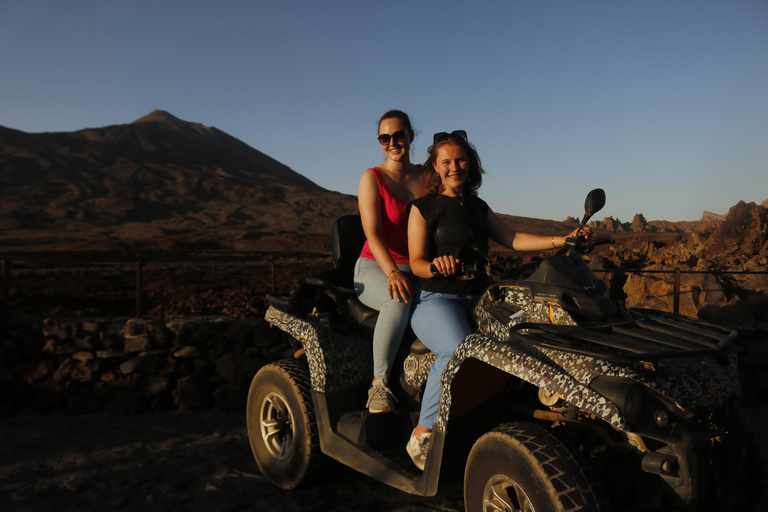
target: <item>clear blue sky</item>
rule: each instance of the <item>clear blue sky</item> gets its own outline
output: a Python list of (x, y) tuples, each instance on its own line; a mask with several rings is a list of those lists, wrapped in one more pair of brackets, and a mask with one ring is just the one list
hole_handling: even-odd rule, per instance
[(723, 213), (740, 200), (759, 203), (768, 198), (768, 4), (765, 0), (523, 1), (232, 1), (0, 0), (0, 125), (29, 132), (70, 131), (131, 122), (156, 109), (227, 132), (329, 189), (356, 195), (360, 172), (383, 161), (375, 136), (378, 117), (389, 108), (401, 108), (412, 116), (417, 133), (414, 161), (423, 161), (433, 132), (465, 129), (478, 149), (488, 174), (479, 193), (500, 213), (559, 220), (581, 214), (585, 192), (599, 186), (606, 190), (608, 202), (597, 218), (612, 216), (626, 222), (642, 212), (648, 220), (697, 220), (704, 210)]

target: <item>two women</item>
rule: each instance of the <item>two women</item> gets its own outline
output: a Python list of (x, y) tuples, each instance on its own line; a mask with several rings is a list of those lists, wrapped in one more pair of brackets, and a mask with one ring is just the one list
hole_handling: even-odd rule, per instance
[[(380, 311), (374, 334), (373, 347), (374, 375), (366, 406), (372, 414), (394, 411), (396, 399), (387, 385), (390, 371), (409, 320), (416, 335), (437, 357), (430, 370), (422, 400), (419, 421), (408, 442), (407, 450), (416, 466), (423, 470), (428, 450), (428, 442), (438, 409), (441, 392), (440, 379), (443, 369), (463, 338), (472, 332), (467, 313), (473, 306), (486, 284), (483, 279), (465, 280), (456, 278), (460, 262), (475, 258), (475, 251), (463, 245), (454, 245), (456, 237), (440, 235), (457, 227), (471, 233), (476, 247), (487, 254), (489, 239), (517, 251), (546, 250), (564, 246), (567, 236), (544, 236), (514, 232), (476, 195), (484, 173), (478, 154), (464, 131), (435, 133), (427, 162), (421, 167), (410, 162), (410, 150), (414, 135), (410, 120), (403, 111), (393, 110), (384, 114), (379, 121), (378, 138), (386, 159), (380, 166), (366, 170), (361, 177), (358, 196), (361, 219), (367, 240), (356, 265), (354, 279), (356, 292), (363, 303)], [(419, 277), (421, 289), (417, 297), (410, 272)], [(589, 229), (568, 234), (591, 237)]]

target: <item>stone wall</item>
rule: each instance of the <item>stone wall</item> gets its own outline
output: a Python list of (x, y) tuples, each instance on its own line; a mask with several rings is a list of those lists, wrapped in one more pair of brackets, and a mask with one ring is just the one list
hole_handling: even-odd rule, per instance
[(115, 414), (129, 414), (177, 410), (200, 410), (216, 407), (223, 410), (235, 410), (244, 408), (249, 385), (254, 374), (263, 365), (292, 351), (280, 334), (261, 318), (248, 319), (220, 317), (164, 320), (118, 319), (17, 319), (0, 321), (0, 386), (2, 401), (0, 413), (61, 411), (75, 413), (105, 411)]
[[(177, 410), (204, 410), (212, 408), (228, 411), (244, 409), (250, 381), (261, 366), (295, 352), (281, 332), (260, 318), (199, 317), (171, 320), (107, 319), (21, 319), (0, 321), (0, 414), (61, 412), (82, 413), (105, 411), (112, 414), (131, 414)], [(744, 396), (747, 402), (764, 401), (768, 391), (768, 324), (757, 324), (752, 326), (752, 334), (739, 343)]]

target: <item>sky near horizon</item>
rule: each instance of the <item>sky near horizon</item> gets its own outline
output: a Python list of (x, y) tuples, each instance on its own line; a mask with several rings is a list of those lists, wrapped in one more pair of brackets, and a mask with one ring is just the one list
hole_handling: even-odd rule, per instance
[(480, 195), (498, 213), (556, 220), (582, 215), (584, 196), (595, 187), (606, 189), (607, 205), (595, 218), (612, 217), (628, 223), (639, 212), (649, 220), (698, 220), (705, 210), (721, 214), (740, 201), (761, 203), (768, 198), (768, 0), (659, 0), (637, 1), (517, 0), (486, 2), (424, 1), (406, 2), (316, 1), (0, 0), (0, 125), (30, 133), (71, 131), (132, 122), (156, 109), (227, 132), (325, 188), (356, 195), (361, 172), (384, 161), (376, 136), (379, 116), (393, 107), (409, 113), (417, 133), (411, 160), (423, 163), (433, 132), (465, 129), (480, 154), (486, 173)]

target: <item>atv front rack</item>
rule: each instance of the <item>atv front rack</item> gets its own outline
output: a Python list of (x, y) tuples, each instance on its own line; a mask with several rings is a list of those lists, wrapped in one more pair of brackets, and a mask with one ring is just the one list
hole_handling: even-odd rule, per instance
[(643, 362), (651, 363), (664, 359), (707, 356), (720, 356), (726, 347), (739, 337), (739, 331), (677, 315), (655, 311), (629, 310), (629, 318), (618, 322), (580, 326), (531, 323), (520, 323), (510, 327), (511, 338), (527, 342), (535, 346), (563, 351), (622, 363)]

